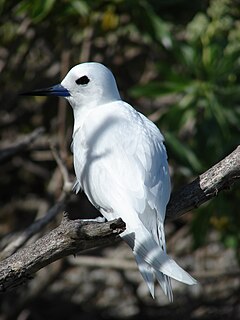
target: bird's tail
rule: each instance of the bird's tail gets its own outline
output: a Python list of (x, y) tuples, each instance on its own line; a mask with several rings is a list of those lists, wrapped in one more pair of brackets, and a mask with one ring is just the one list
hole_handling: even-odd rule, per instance
[(122, 237), (130, 246), (133, 250), (136, 260), (138, 264), (139, 270), (147, 284), (151, 294), (154, 298), (154, 282), (155, 278), (157, 279), (162, 288), (164, 292), (168, 297), (171, 302), (173, 300), (172, 293), (171, 283), (169, 277), (189, 285), (197, 284), (197, 281), (193, 278), (177, 264), (174, 260), (169, 257), (160, 245), (155, 242), (149, 233), (144, 230), (135, 230), (132, 233), (124, 232)]
[(155, 285), (154, 283), (156, 278), (163, 291), (168, 298), (170, 302), (173, 302), (173, 295), (170, 276), (169, 277), (165, 275), (161, 272), (155, 270), (141, 258), (139, 257), (141, 256), (136, 256), (136, 261), (138, 265), (139, 270), (148, 287), (151, 294), (154, 299), (155, 297)]

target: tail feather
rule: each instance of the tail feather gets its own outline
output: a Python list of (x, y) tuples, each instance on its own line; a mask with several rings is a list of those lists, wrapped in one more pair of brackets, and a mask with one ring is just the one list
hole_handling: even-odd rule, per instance
[(179, 281), (187, 284), (192, 285), (198, 282), (193, 278), (185, 271), (172, 259), (163, 251), (161, 247), (160, 247), (149, 237), (140, 241), (135, 236), (135, 243), (134, 250), (135, 254), (140, 256), (140, 257), (157, 271), (159, 271), (166, 275)]
[(122, 237), (131, 247), (135, 256), (138, 256), (154, 269), (155, 271), (159, 271), (168, 276), (174, 279), (189, 285), (192, 285), (198, 282), (185, 271), (172, 259), (166, 254), (163, 250), (151, 237), (148, 232), (146, 233), (142, 229), (139, 238), (139, 230), (135, 230), (135, 232), (129, 233), (124, 232), (124, 234)]
[[(171, 282), (171, 278), (158, 271), (156, 271), (156, 275), (158, 282), (162, 288), (165, 294), (168, 298), (170, 302), (173, 302), (173, 295)], [(164, 229), (163, 224), (160, 220), (157, 220), (157, 231), (155, 234), (154, 239), (164, 252), (166, 252), (166, 246)]]
[(139, 270), (141, 274), (147, 285), (152, 297), (155, 298), (155, 290), (154, 286), (155, 278), (154, 269), (150, 266), (139, 256), (135, 256), (136, 261), (138, 265)]
[(146, 283), (148, 287), (152, 297), (155, 298), (155, 287), (154, 282), (155, 284), (155, 278), (156, 278), (162, 289), (164, 293), (168, 298), (170, 302), (173, 302), (173, 296), (171, 283), (171, 279), (167, 276), (160, 272), (155, 270), (140, 257), (136, 255), (136, 261), (138, 265), (139, 270)]
[(155, 271), (156, 276), (157, 280), (165, 294), (168, 298), (170, 302), (173, 302), (173, 295), (171, 282), (171, 278), (158, 271)]
[(146, 283), (153, 298), (155, 294), (154, 291), (154, 283), (156, 278), (163, 290), (166, 295), (171, 302), (173, 301), (173, 296), (171, 282), (171, 278), (179, 281), (189, 285), (197, 284), (197, 281), (192, 277), (184, 270), (172, 259), (166, 254), (165, 250), (165, 243), (157, 242), (152, 238), (150, 234), (143, 229), (135, 229), (135, 232), (130, 233), (126, 230), (121, 236), (129, 245), (132, 249), (137, 263), (140, 271)]

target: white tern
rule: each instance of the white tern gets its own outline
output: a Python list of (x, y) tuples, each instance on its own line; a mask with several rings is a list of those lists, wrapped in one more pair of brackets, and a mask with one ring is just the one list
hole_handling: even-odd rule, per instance
[(170, 277), (189, 285), (193, 285), (197, 282), (173, 260), (167, 255), (164, 230), (164, 223), (166, 208), (170, 195), (171, 186), (166, 151), (163, 137), (156, 125), (121, 99), (114, 77), (110, 70), (100, 63), (91, 62), (77, 65), (71, 69), (61, 83), (50, 88), (35, 90), (24, 94), (27, 95), (50, 95), (66, 97), (72, 107), (74, 116), (73, 141), (72, 145), (76, 182), (74, 189), (78, 192), (83, 189), (89, 200), (101, 213), (108, 220), (120, 217), (126, 224), (126, 230), (120, 235), (131, 248), (141, 273), (148, 286), (150, 293), (154, 298), (154, 284), (156, 279), (169, 299), (173, 300), (171, 282)]

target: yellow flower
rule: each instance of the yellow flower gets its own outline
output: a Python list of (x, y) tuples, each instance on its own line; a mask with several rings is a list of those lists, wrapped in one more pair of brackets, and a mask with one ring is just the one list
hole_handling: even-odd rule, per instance
[(111, 7), (109, 7), (104, 13), (102, 17), (102, 29), (105, 31), (111, 30), (116, 28), (118, 25), (119, 19), (117, 15), (115, 13), (113, 8)]
[(214, 216), (212, 217), (211, 217), (210, 221), (213, 226), (219, 231), (221, 231), (225, 230), (228, 226), (229, 224), (229, 220), (227, 216), (218, 217)]

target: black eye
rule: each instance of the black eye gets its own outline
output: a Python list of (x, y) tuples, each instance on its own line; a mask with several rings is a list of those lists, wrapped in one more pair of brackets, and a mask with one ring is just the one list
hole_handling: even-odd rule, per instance
[(81, 85), (85, 85), (89, 83), (90, 79), (86, 76), (83, 76), (79, 78), (75, 81), (77, 83), (75, 84)]

